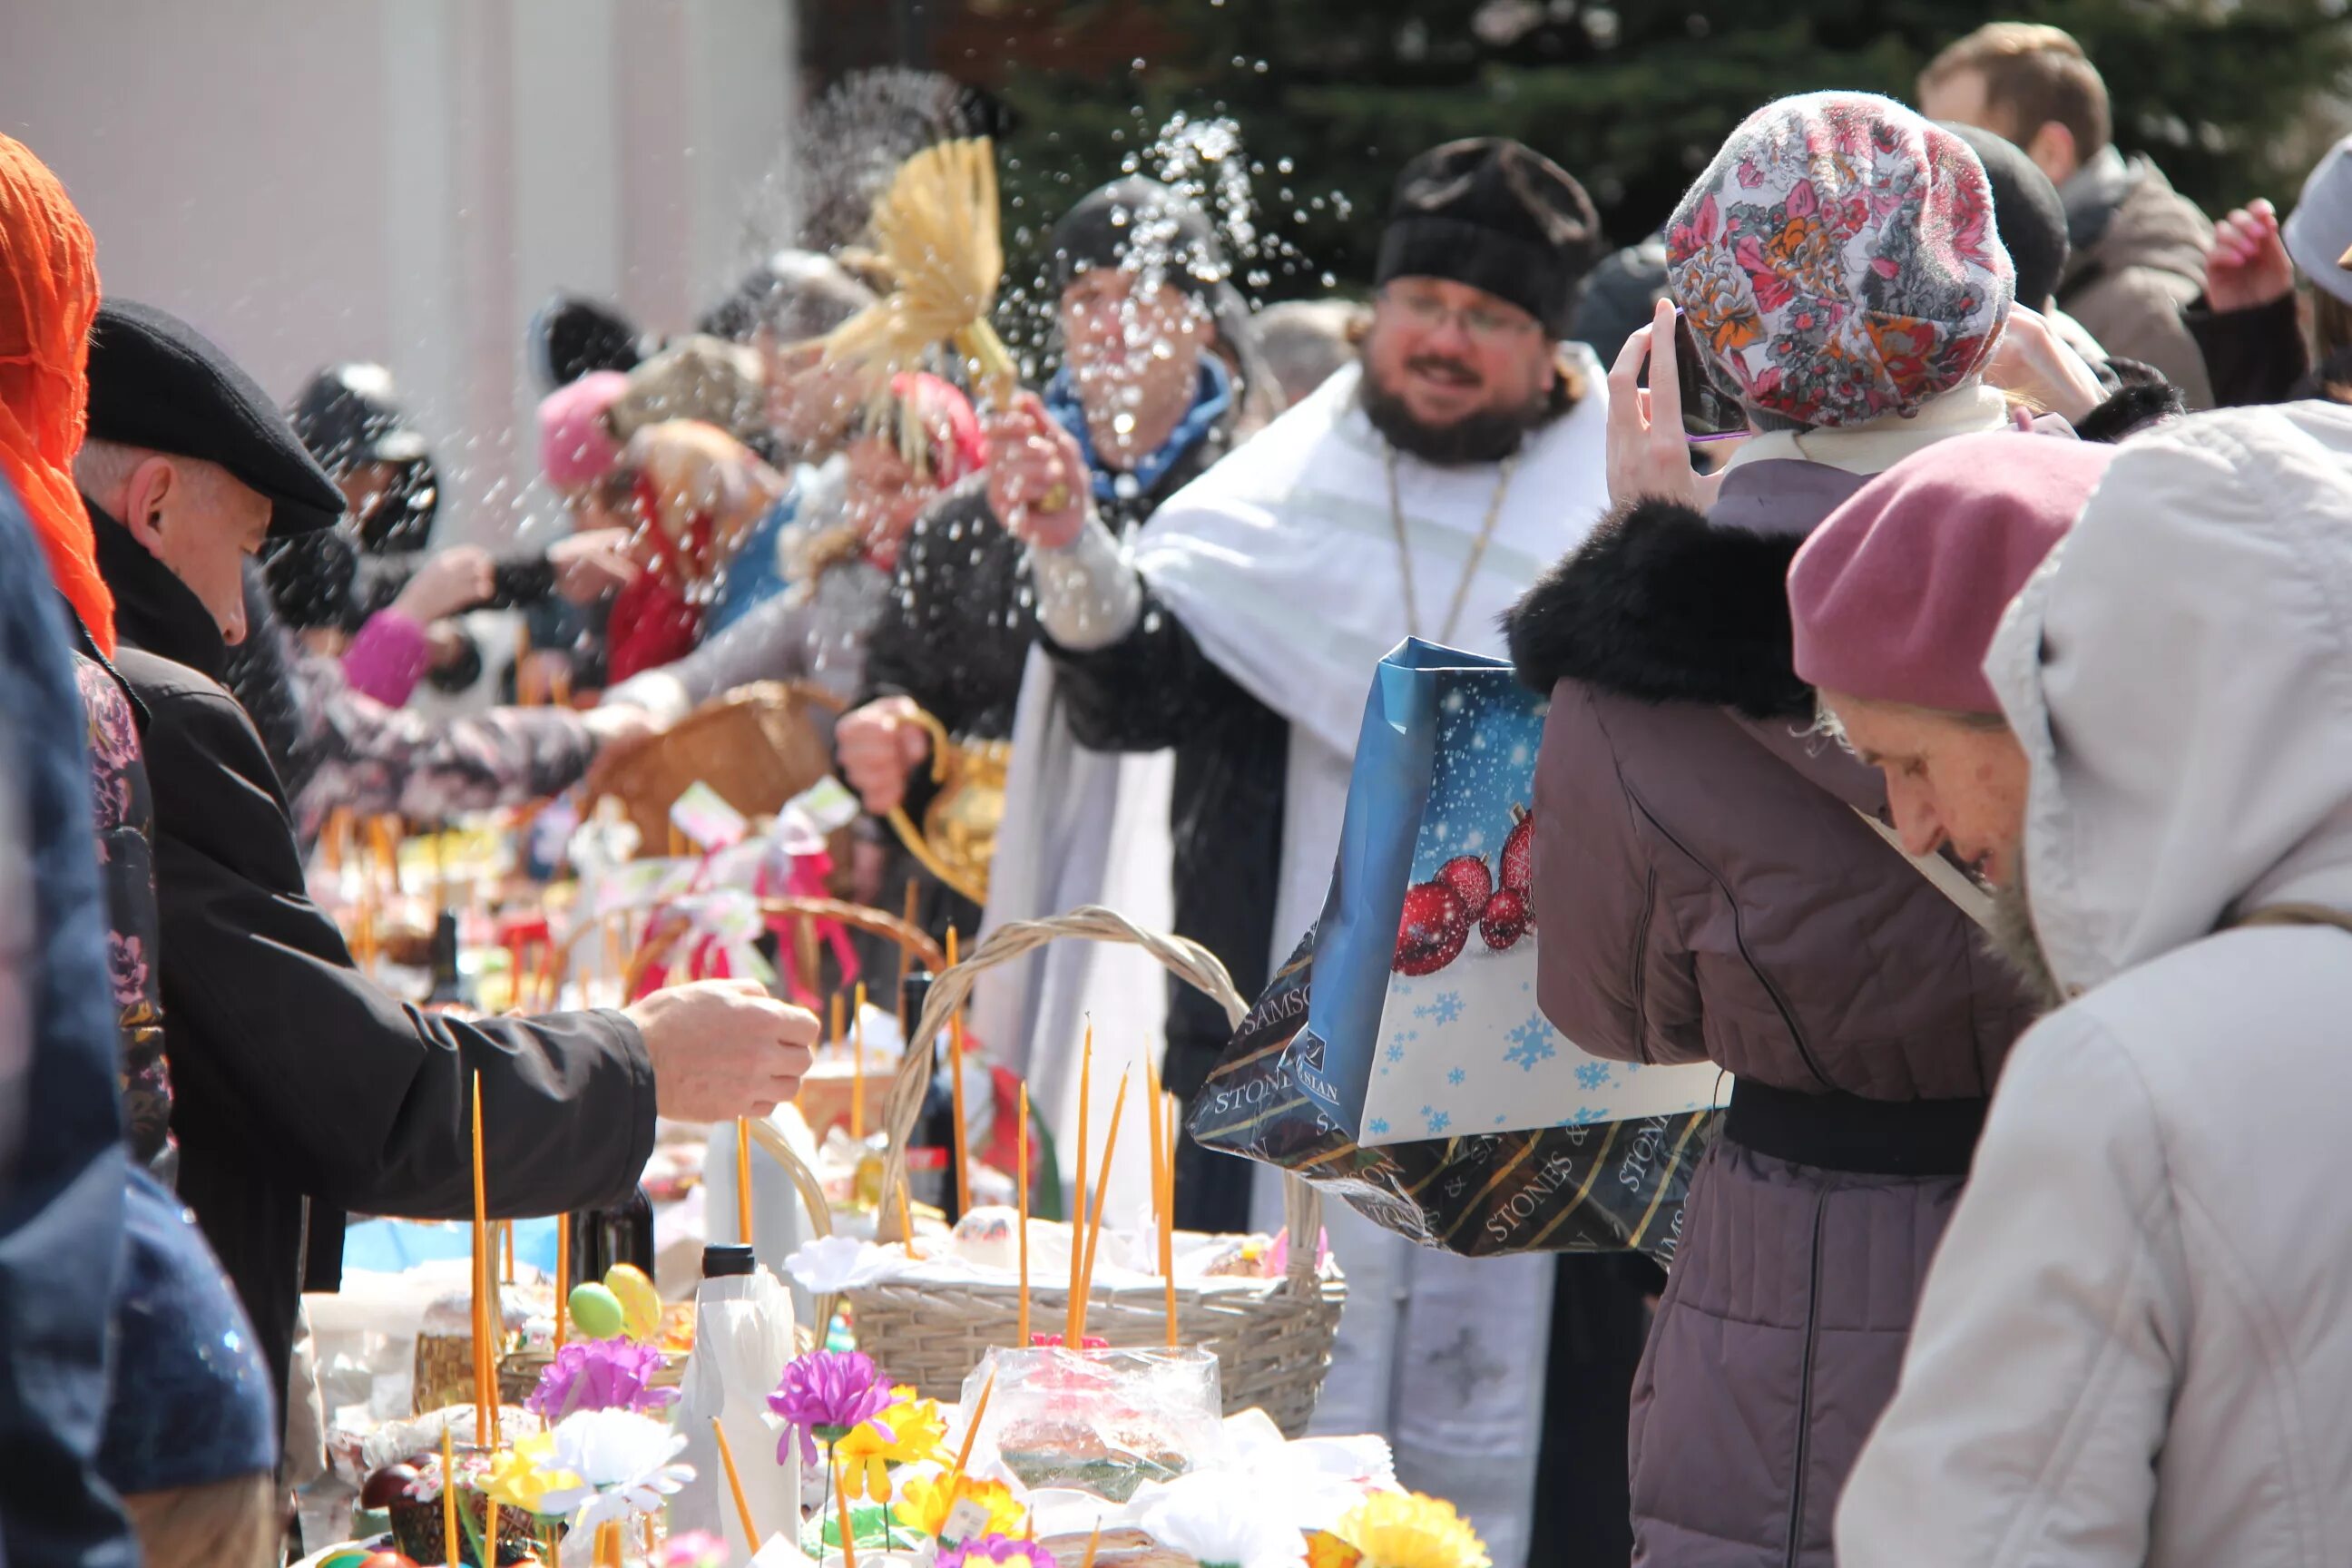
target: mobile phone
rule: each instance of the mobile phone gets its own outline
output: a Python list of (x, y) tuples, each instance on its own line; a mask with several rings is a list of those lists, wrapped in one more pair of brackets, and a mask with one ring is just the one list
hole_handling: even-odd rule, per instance
[[(1681, 405), (1681, 420), (1685, 439), (1695, 443), (1728, 439), (1748, 434), (1746, 414), (1739, 402), (1717, 386), (1685, 314), (1677, 307), (1674, 325), (1677, 385)], [(1645, 364), (1643, 384), (1647, 384), (1647, 368)]]

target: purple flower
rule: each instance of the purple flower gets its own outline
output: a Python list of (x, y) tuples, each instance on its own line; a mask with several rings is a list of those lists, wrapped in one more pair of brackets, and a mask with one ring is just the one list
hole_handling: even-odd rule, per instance
[(652, 1388), (651, 1378), (667, 1364), (667, 1358), (653, 1345), (616, 1338), (572, 1342), (559, 1350), (527, 1403), (527, 1408), (552, 1424), (578, 1411), (617, 1409), (644, 1413), (663, 1408), (678, 1399), (677, 1390)]
[(935, 1568), (967, 1568), (982, 1564), (1013, 1564), (1023, 1568), (1058, 1568), (1055, 1558), (1036, 1542), (989, 1533), (940, 1552)]
[(814, 1464), (817, 1458), (817, 1440), (835, 1444), (859, 1425), (871, 1422), (887, 1436), (887, 1429), (876, 1417), (896, 1402), (896, 1396), (870, 1357), (861, 1352), (811, 1352), (787, 1363), (780, 1387), (767, 1398), (771, 1409), (784, 1420), (788, 1426), (778, 1446), (778, 1464), (791, 1463), (793, 1431), (798, 1430), (802, 1462)]

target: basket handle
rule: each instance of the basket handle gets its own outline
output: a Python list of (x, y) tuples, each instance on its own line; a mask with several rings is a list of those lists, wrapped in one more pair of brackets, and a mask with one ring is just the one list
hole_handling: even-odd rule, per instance
[[(1218, 1003), (1236, 1029), (1249, 1012), (1223, 964), (1201, 943), (1143, 928), (1110, 909), (1089, 905), (1054, 917), (1001, 923), (961, 963), (936, 975), (885, 1102), (882, 1124), (889, 1138), (882, 1189), (886, 1195), (907, 1178), (908, 1148), (932, 1077), (929, 1044), (967, 1000), (980, 973), (1066, 937), (1140, 946), (1164, 967)], [(1321, 1236), (1321, 1195), (1311, 1184), (1287, 1171), (1283, 1175), (1286, 1221), (1291, 1241), (1287, 1277), (1295, 1285), (1314, 1286)], [(894, 1206), (884, 1204), (878, 1216), (877, 1241), (903, 1241)]]

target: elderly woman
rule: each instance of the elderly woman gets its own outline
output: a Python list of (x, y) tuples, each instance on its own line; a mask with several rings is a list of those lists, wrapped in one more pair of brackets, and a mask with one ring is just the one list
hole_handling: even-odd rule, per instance
[[(1986, 374), (2011, 322), (2012, 268), (1994, 224), (1985, 170), (1964, 142), (1890, 100), (1852, 93), (1785, 99), (1749, 117), (1683, 199), (1666, 232), (1672, 300), (1628, 343), (1612, 377), (1611, 517), (1514, 611), (1509, 635), (1521, 679), (1552, 697), (1535, 784), (1535, 909), (1544, 938), (1538, 1002), (1552, 1022), (1591, 1054), (1642, 1064), (1717, 1061), (1734, 1078), (1731, 1110), (1695, 1178), (1677, 1257), (1633, 1391), (1631, 1460), (1637, 1563), (1830, 1568), (1833, 1507), (1861, 1443), (1893, 1392), (1926, 1266), (1959, 1194), (1995, 1076), (2032, 1009), (1961, 910), (1880, 833), (1884, 784), (1852, 756), (1808, 738), (1813, 695), (1793, 671), (1784, 580), (1796, 548), (1837, 502), (1904, 456), (1952, 436), (2023, 422)], [(1679, 304), (1715, 388), (1744, 415), (1748, 437), (1716, 480), (1694, 479), (1676, 395), (1674, 306)], [(2019, 310), (2018, 342), (2049, 356), (2051, 334)]]

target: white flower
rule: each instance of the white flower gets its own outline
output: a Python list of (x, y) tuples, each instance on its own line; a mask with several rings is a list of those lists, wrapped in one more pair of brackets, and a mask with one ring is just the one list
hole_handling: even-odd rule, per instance
[(1160, 1487), (1143, 1508), (1139, 1525), (1161, 1544), (1190, 1554), (1206, 1568), (1298, 1568), (1305, 1557), (1304, 1539), (1270, 1496), (1248, 1478), (1227, 1472), (1205, 1471), (1183, 1476)]
[(670, 1462), (688, 1440), (658, 1420), (622, 1409), (579, 1412), (553, 1428), (554, 1452), (549, 1467), (581, 1477), (582, 1486), (550, 1491), (542, 1506), (549, 1514), (570, 1514), (574, 1531), (592, 1530), (598, 1523), (655, 1511), (695, 1475), (692, 1467)]
[(856, 1238), (835, 1236), (809, 1241), (784, 1259), (786, 1269), (802, 1287), (817, 1296), (835, 1295), (876, 1282), (896, 1274), (900, 1256), (897, 1249), (882, 1247)]

